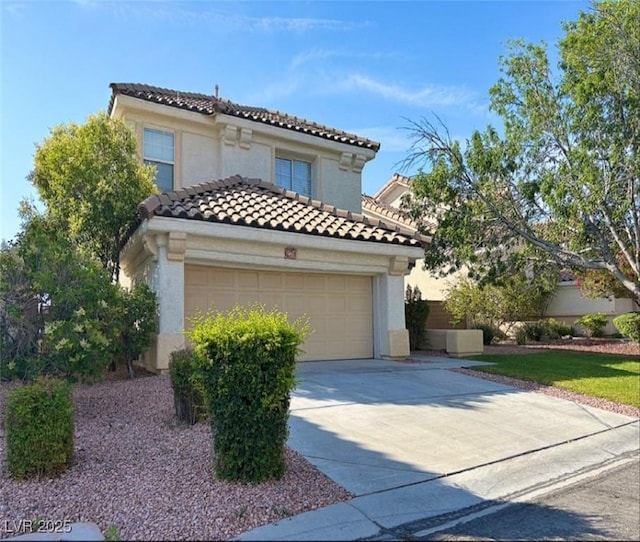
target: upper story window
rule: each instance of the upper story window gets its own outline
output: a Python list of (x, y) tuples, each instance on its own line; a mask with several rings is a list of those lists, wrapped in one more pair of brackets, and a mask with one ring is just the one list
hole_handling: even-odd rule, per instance
[(311, 196), (311, 163), (294, 159), (276, 158), (276, 185), (296, 192), (306, 196)]
[(174, 189), (174, 133), (148, 128), (144, 128), (143, 145), (143, 159), (145, 164), (154, 165), (157, 170), (155, 182), (158, 187), (161, 191), (169, 191)]

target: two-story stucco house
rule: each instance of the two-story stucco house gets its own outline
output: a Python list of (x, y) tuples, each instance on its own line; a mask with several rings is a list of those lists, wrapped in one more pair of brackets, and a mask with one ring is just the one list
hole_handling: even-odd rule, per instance
[(185, 346), (184, 329), (189, 327), (189, 318), (202, 311), (228, 309), (237, 304), (259, 303), (284, 310), (294, 319), (305, 314), (313, 330), (303, 346), (302, 360), (353, 359), (379, 357), (402, 358), (410, 353), (404, 319), (404, 275), (422, 254), (421, 241), (414, 231), (361, 215), (361, 174), (363, 166), (375, 157), (379, 143), (276, 111), (236, 104), (217, 96), (174, 91), (145, 85), (113, 83), (109, 114), (124, 119), (136, 133), (142, 160), (157, 167), (156, 183), (163, 192), (144, 201), (139, 208), (139, 218), (121, 254), (123, 282), (147, 281), (157, 293), (159, 301), (159, 332), (151, 349), (142, 357), (146, 367), (157, 372), (167, 370), (170, 352)]

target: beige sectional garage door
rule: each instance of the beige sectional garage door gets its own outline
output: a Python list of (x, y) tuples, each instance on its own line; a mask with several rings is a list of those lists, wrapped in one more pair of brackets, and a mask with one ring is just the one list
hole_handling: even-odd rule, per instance
[(185, 269), (185, 327), (189, 327), (189, 318), (201, 311), (206, 311), (210, 308), (225, 311), (237, 304), (244, 305), (256, 302), (285, 311), (292, 320), (306, 313), (313, 331), (303, 346), (305, 351), (300, 360), (316, 360), (372, 358), (373, 351), (372, 278), (367, 276), (241, 270), (189, 265)]

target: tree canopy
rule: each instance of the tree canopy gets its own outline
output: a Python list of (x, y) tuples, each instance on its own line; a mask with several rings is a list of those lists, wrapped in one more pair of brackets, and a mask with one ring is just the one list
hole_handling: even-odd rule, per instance
[(112, 119), (105, 112), (89, 116), (85, 124), (79, 125), (72, 123), (55, 127), (41, 145), (36, 146), (34, 165), (30, 178), (46, 207), (47, 217), (60, 225), (79, 246), (95, 257), (117, 278), (119, 271), (119, 252), (128, 228), (135, 216), (137, 205), (147, 197), (155, 192), (153, 168), (142, 164), (133, 132), (122, 120)]
[(446, 273), (468, 266), (474, 276), (489, 279), (507, 271), (515, 262), (549, 262), (578, 271), (600, 271), (614, 280), (630, 297), (640, 300), (640, 2), (629, 0), (595, 2), (589, 12), (581, 12), (576, 21), (564, 24), (565, 34), (558, 47), (559, 63), (556, 71), (551, 68), (546, 46), (513, 41), (506, 56), (500, 58), (501, 77), (490, 90), (491, 109), (504, 119), (503, 130), (489, 126), (483, 131), (475, 131), (464, 145), (450, 138), (447, 127), (438, 120), (422, 119), (407, 126), (415, 140), (404, 164), (424, 168), (412, 180), (412, 192), (406, 203), (422, 232), (432, 239), (425, 251), (426, 267)]

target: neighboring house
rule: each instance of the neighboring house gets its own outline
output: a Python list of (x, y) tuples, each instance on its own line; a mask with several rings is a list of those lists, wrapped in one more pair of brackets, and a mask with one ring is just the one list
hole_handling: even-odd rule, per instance
[[(552, 317), (572, 325), (583, 315), (599, 312), (607, 314), (609, 322), (605, 332), (615, 334), (616, 330), (612, 323), (612, 319), (621, 314), (635, 310), (640, 310), (633, 300), (626, 298), (602, 298), (592, 299), (584, 297), (572, 273), (563, 272), (560, 277), (558, 287), (545, 312), (545, 317)], [(402, 196), (410, 190), (410, 178), (395, 173), (390, 180), (372, 197), (363, 195), (363, 212), (366, 216), (375, 217), (405, 227), (417, 229), (411, 220), (400, 211)], [(435, 329), (446, 327), (448, 315), (440, 303), (445, 299), (447, 291), (460, 277), (460, 272), (445, 278), (438, 278), (423, 268), (423, 260), (418, 260), (415, 266), (405, 278), (406, 283), (420, 288), (424, 299), (431, 301), (431, 313), (426, 326)]]
[(292, 319), (306, 314), (313, 330), (303, 346), (302, 360), (349, 359), (378, 357), (403, 358), (410, 353), (404, 319), (404, 275), (422, 253), (421, 242), (415, 231), (361, 215), (361, 170), (376, 155), (379, 143), (279, 112), (236, 104), (213, 95), (188, 93), (137, 84), (111, 84), (110, 116), (122, 118), (135, 132), (144, 161), (157, 166), (157, 184), (164, 192), (142, 203), (130, 237), (121, 254), (123, 282), (145, 281), (153, 287), (159, 298), (159, 332), (151, 349), (142, 358), (146, 367), (157, 372), (167, 370), (170, 352), (186, 346), (184, 332), (191, 316), (211, 309), (226, 310), (237, 304), (259, 303), (286, 311)]
[[(462, 322), (455, 325), (451, 323), (452, 316), (444, 307), (442, 303), (446, 296), (448, 290), (460, 276), (459, 272), (445, 278), (441, 278), (424, 269), (424, 260), (421, 258), (416, 261), (409, 274), (405, 276), (405, 285), (418, 286), (424, 299), (429, 301), (430, 311), (426, 326), (431, 329), (466, 329), (466, 322)], [(363, 194), (362, 199), (363, 214), (368, 217), (382, 220), (392, 224), (416, 231), (416, 223), (401, 210), (402, 198), (410, 189), (410, 178), (396, 173), (378, 191), (374, 196)]]

